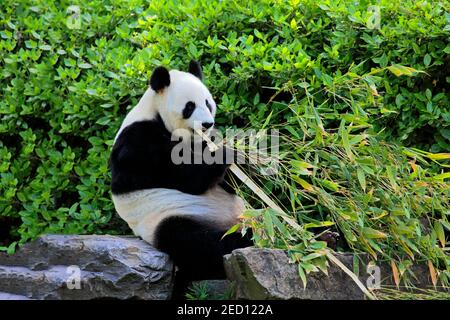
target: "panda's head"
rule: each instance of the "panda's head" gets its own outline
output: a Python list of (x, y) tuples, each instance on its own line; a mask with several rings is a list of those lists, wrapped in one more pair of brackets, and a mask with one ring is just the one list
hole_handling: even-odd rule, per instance
[(155, 97), (159, 100), (157, 107), (159, 113), (167, 129), (172, 133), (178, 136), (192, 135), (195, 130), (199, 130), (207, 131), (213, 127), (216, 110), (216, 105), (211, 94), (202, 81), (202, 72), (200, 64), (195, 61), (190, 61), (188, 72), (184, 72), (176, 70), (169, 71), (163, 67), (157, 67), (151, 75), (150, 84), (155, 93)]

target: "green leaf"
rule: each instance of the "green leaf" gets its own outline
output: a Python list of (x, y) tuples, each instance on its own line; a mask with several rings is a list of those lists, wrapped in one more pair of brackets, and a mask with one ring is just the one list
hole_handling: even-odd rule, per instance
[(374, 239), (378, 239), (387, 238), (387, 234), (378, 230), (373, 229), (368, 227), (364, 227), (366, 228), (363, 228), (363, 234), (368, 238)]
[(408, 76), (412, 76), (416, 73), (421, 72), (413, 68), (396, 64), (388, 67), (386, 68), (394, 74), (394, 75), (399, 76), (405, 75)]
[(359, 272), (360, 268), (359, 265), (359, 259), (357, 255), (355, 253), (353, 256), (353, 273), (358, 276), (359, 276)]
[(423, 59), (423, 62), (426, 67), (428, 67), (430, 65), (431, 61), (431, 56), (428, 54), (426, 54)]
[(301, 280), (303, 284), (303, 288), (306, 289), (307, 281), (305, 272), (300, 264), (298, 264), (298, 273)]
[(327, 227), (331, 226), (335, 224), (335, 222), (329, 221), (321, 221), (317, 222), (313, 222), (304, 224), (304, 226), (306, 229), (310, 228), (314, 228)]
[(315, 250), (325, 249), (327, 246), (327, 242), (323, 241), (314, 241), (314, 242), (310, 244), (309, 248)]
[(272, 116), (273, 112), (273, 110), (272, 110), (269, 115), (266, 119), (261, 127), (261, 129), (265, 129), (269, 122)]
[(303, 175), (311, 175), (312, 173), (312, 171), (308, 169), (312, 169), (314, 166), (304, 161), (298, 160), (291, 160), (290, 163), (292, 167), (292, 170), (298, 174)]
[(6, 251), (8, 255), (11, 255), (15, 253), (16, 247), (18, 243), (19, 242), (15, 241), (13, 242), (8, 246), (7, 251)]
[(294, 30), (298, 29), (297, 28), (297, 23), (295, 19), (293, 18), (290, 23), (290, 27)]
[(351, 148), (350, 146), (348, 132), (346, 128), (344, 128), (341, 133), (342, 137), (342, 142), (347, 155), (352, 162), (354, 160), (354, 156), (351, 150)]
[(450, 231), (450, 223), (444, 220), (439, 220), (440, 223), (449, 231)]
[(446, 241), (445, 234), (442, 223), (439, 222), (441, 221), (435, 221), (434, 224), (434, 231), (436, 232), (437, 238), (438, 238), (440, 242), (442, 247), (445, 247), (446, 245)]
[(79, 68), (84, 69), (88, 69), (92, 68), (92, 65), (88, 63), (79, 63), (78, 66)]
[(396, 173), (396, 168), (392, 166), (387, 166), (386, 171), (389, 180), (391, 185), (394, 190), (398, 190), (398, 187)]
[(50, 51), (52, 47), (49, 45), (41, 45), (38, 47), (42, 50), (46, 51)]
[(232, 226), (232, 227), (228, 229), (228, 231), (220, 238), (222, 239), (228, 235), (234, 233), (241, 227), (241, 223), (239, 223)]
[(331, 191), (335, 192), (339, 190), (340, 186), (340, 185), (332, 181), (323, 179), (316, 179), (318, 178), (314, 179), (321, 184), (320, 185)]
[(364, 171), (360, 168), (357, 169), (357, 174), (358, 180), (363, 190), (366, 191), (366, 179)]
[(303, 262), (307, 261), (312, 260), (325, 255), (327, 253), (324, 251), (320, 251), (318, 252), (314, 252), (303, 257), (302, 260)]
[(315, 264), (302, 262), (301, 265), (304, 270), (305, 270), (306, 274), (308, 274), (312, 272), (316, 272), (320, 270), (314, 265)]
[(266, 210), (264, 214), (264, 222), (265, 230), (272, 242), (273, 241), (275, 240), (275, 232), (273, 223), (272, 219), (272, 215), (270, 210)]

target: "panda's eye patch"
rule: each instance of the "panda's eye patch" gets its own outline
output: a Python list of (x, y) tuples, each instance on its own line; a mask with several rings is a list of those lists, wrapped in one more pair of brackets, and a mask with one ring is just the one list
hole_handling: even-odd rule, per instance
[(195, 108), (196, 107), (194, 102), (190, 101), (188, 102), (187, 102), (184, 109), (183, 110), (182, 115), (184, 119), (188, 119), (192, 114), (194, 112)]
[(208, 100), (205, 100), (207, 108), (208, 108), (210, 112), (212, 112), (212, 108)]

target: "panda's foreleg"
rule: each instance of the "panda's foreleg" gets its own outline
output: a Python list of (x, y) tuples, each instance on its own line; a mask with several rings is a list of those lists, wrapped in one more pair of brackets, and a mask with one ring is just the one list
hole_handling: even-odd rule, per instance
[(160, 250), (169, 254), (173, 260), (175, 264), (185, 276), (191, 280), (212, 279), (221, 279), (225, 278), (225, 273), (223, 263), (223, 256), (238, 248), (247, 247), (253, 245), (250, 232), (243, 237), (240, 233), (234, 233), (222, 238), (226, 230), (219, 230), (212, 227), (205, 223), (199, 222), (187, 217), (174, 216), (167, 218), (161, 222), (156, 231), (155, 236), (155, 246)]

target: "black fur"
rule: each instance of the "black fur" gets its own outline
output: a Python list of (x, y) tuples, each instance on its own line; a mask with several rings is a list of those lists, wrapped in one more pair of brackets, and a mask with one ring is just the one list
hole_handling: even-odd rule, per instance
[(234, 188), (235, 183), (236, 184), (240, 185), (232, 175), (232, 174), (228, 169), (225, 175), (223, 180), (219, 182), (219, 185), (227, 192), (231, 194), (236, 194), (236, 192)]
[(161, 66), (156, 68), (155, 69), (152, 74), (150, 80), (150, 85), (153, 90), (157, 92), (161, 90), (170, 85), (170, 75), (168, 70), (164, 67)]
[(189, 64), (188, 72), (192, 74), (201, 80), (203, 80), (203, 76), (202, 69), (200, 63), (194, 60), (191, 60)]
[(157, 240), (156, 247), (160, 250), (169, 254), (175, 263), (183, 273), (185, 277), (191, 280), (210, 279), (218, 279), (225, 278), (225, 273), (223, 263), (223, 255), (227, 254), (237, 248), (247, 247), (253, 245), (251, 238), (251, 232), (249, 232), (243, 237), (239, 232), (228, 235), (221, 239), (227, 230), (214, 229), (209, 225), (184, 217), (169, 217), (161, 222), (157, 229), (155, 236)]
[(212, 112), (212, 108), (208, 100), (206, 99), (205, 101), (206, 105), (210, 112)]
[(194, 111), (196, 106), (194, 102), (190, 101), (188, 102), (187, 102), (183, 110), (182, 115), (184, 119), (188, 119), (192, 115)]
[[(202, 194), (216, 184), (221, 183), (229, 164), (174, 164), (171, 159), (172, 148), (179, 142), (171, 140), (171, 135), (165, 127), (162, 120), (158, 115), (157, 119), (132, 123), (122, 131), (113, 148), (110, 162), (112, 170), (112, 194), (121, 194), (133, 191), (151, 188), (165, 188), (174, 189), (191, 194)], [(203, 147), (207, 148), (205, 143)]]

